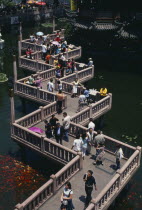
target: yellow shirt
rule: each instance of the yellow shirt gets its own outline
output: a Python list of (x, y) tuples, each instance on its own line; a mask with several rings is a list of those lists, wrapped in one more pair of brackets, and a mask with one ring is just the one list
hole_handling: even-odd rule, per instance
[(100, 95), (102, 96), (106, 96), (107, 92), (107, 88), (103, 89), (102, 87), (100, 90)]

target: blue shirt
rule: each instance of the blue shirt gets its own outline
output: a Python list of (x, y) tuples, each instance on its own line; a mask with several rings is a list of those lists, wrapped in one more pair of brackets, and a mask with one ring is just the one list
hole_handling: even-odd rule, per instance
[(89, 90), (85, 90), (84, 93), (84, 94), (86, 98), (89, 97), (90, 90), (89, 92)]
[(60, 126), (57, 131), (57, 135), (60, 135), (61, 131), (60, 133)]

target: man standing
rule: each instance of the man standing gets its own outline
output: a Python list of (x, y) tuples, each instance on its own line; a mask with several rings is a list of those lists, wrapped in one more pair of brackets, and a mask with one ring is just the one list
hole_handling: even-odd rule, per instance
[(53, 129), (54, 128), (55, 128), (57, 123), (56, 122), (60, 120), (56, 118), (54, 114), (53, 113), (52, 117), (49, 122), (50, 122), (50, 123)]
[(84, 94), (83, 95), (83, 91), (81, 91), (81, 95), (79, 96), (78, 103), (78, 107), (77, 112), (80, 112), (85, 104), (86, 98)]
[(57, 99), (57, 112), (58, 114), (62, 113), (62, 103), (65, 97), (63, 93), (62, 94), (62, 90), (59, 90), (57, 94), (56, 93)]
[(95, 136), (93, 132), (93, 129), (91, 128), (90, 127), (88, 133), (87, 131), (88, 139), (88, 144), (87, 151), (89, 155), (91, 152), (91, 146), (93, 146), (94, 142), (94, 138)]
[(47, 45), (46, 47), (45, 43), (43, 43), (42, 48), (43, 61), (44, 60), (45, 60), (46, 55), (47, 51)]
[(64, 131), (63, 125), (62, 127), (59, 122), (58, 124), (57, 122), (57, 126), (54, 130), (54, 134), (55, 136), (56, 142), (61, 144), (62, 146), (62, 139)]
[(85, 189), (86, 195), (85, 208), (88, 206), (92, 198), (91, 196), (93, 189), (93, 184), (95, 186), (95, 190), (97, 190), (95, 178), (92, 176), (93, 172), (94, 171), (88, 170), (88, 172), (84, 175), (83, 179), (85, 183)]
[(120, 144), (119, 144), (115, 147), (117, 147), (117, 149), (115, 153), (116, 157), (116, 170), (120, 169), (120, 162), (121, 160), (124, 156), (123, 151)]
[(63, 115), (64, 119), (62, 120), (63, 122), (63, 124), (64, 130), (65, 139), (68, 143), (69, 139), (68, 134), (70, 126), (70, 116), (66, 114), (68, 113), (64, 112)]
[(104, 136), (100, 130), (98, 130), (97, 133), (97, 135), (94, 140), (96, 151), (96, 159), (99, 153), (99, 149), (97, 149), (99, 145), (104, 145), (105, 144), (105, 140)]
[(71, 149), (75, 148), (74, 149), (74, 151), (79, 152), (83, 151), (82, 150), (82, 146), (83, 142), (81, 138), (80, 139), (80, 134), (77, 134), (76, 137), (75, 141), (74, 139), (73, 145)]
[(52, 77), (49, 82), (47, 84), (47, 89), (49, 92), (53, 92), (54, 86)]
[(88, 129), (92, 128), (93, 132), (95, 128), (95, 125), (92, 118), (89, 119)]

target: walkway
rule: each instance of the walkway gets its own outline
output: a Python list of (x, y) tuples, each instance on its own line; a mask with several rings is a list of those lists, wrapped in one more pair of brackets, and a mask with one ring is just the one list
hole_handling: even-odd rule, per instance
[[(94, 174), (96, 181), (98, 190), (96, 191), (94, 190), (92, 194), (92, 197), (95, 198), (103, 189), (109, 182), (112, 178), (116, 172), (110, 167), (115, 164), (115, 157), (112, 155), (108, 153), (105, 154), (104, 165), (104, 166), (101, 165), (95, 166), (91, 163), (93, 163), (93, 154), (95, 154), (95, 150), (93, 148), (92, 150), (92, 155), (90, 156), (86, 156), (85, 161), (84, 159), (83, 169), (76, 174), (70, 181), (72, 185), (73, 193), (74, 191), (73, 201), (76, 210), (83, 210), (85, 198), (85, 192), (84, 187), (83, 176), (89, 168), (90, 169), (94, 172)], [(41, 210), (58, 210), (60, 205), (60, 197), (63, 191), (63, 186), (57, 193), (57, 194), (52, 197), (39, 208)], [(71, 138), (70, 141), (71, 143), (73, 140), (73, 138)], [(69, 143), (68, 147), (71, 146)], [(122, 164), (124, 164), (124, 159)]]

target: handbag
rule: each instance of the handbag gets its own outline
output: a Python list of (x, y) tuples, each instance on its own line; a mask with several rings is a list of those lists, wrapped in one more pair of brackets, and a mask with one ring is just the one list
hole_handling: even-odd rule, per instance
[(68, 201), (67, 200), (63, 200), (62, 204), (66, 206), (68, 205)]

